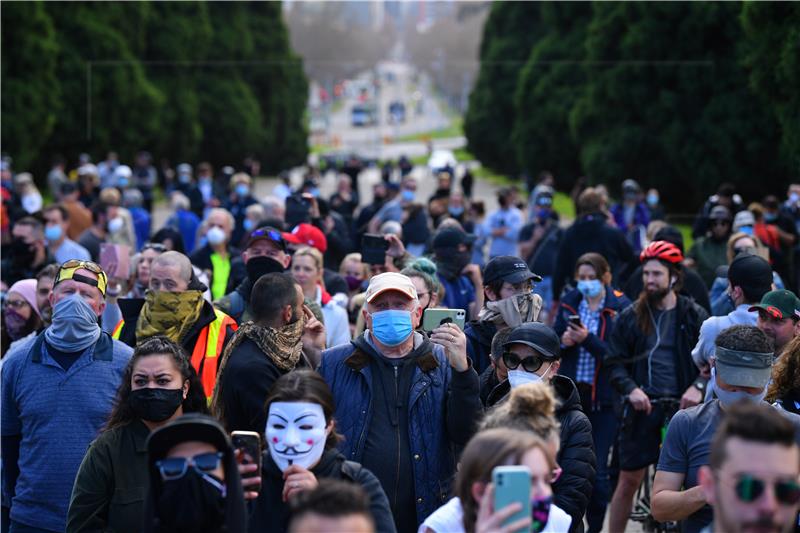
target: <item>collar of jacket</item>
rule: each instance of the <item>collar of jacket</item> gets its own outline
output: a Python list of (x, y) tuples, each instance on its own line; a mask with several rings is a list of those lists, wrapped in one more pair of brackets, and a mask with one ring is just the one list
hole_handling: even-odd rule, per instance
[[(355, 371), (360, 371), (370, 364), (371, 358), (369, 354), (361, 348), (356, 346), (352, 354), (343, 361), (348, 367)], [(427, 353), (416, 358), (416, 363), (422, 372), (428, 372), (437, 368), (439, 364), (432, 351), (428, 349)]]

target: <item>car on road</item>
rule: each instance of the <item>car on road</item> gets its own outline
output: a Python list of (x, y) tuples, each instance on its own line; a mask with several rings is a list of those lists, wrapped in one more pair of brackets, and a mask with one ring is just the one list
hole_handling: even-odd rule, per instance
[(433, 151), (428, 161), (428, 167), (432, 174), (436, 174), (443, 171), (453, 172), (457, 164), (457, 160), (454, 154), (451, 150), (438, 149)]
[(366, 127), (375, 125), (377, 121), (377, 114), (374, 106), (359, 104), (353, 106), (351, 113), (351, 123), (353, 127)]
[(405, 122), (406, 118), (406, 111), (405, 104), (400, 101), (392, 101), (389, 105), (388, 109), (389, 119), (390, 124), (401, 124)]

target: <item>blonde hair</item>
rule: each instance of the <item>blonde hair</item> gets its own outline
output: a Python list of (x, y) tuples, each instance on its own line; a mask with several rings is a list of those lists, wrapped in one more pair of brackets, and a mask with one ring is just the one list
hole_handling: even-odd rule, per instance
[(755, 244), (755, 251), (757, 255), (768, 261), (770, 260), (769, 248), (761, 242), (759, 238), (754, 235), (750, 235), (743, 232), (737, 232), (730, 236), (727, 243), (727, 253), (728, 263), (730, 264), (735, 257), (734, 251), (735, 243), (739, 240), (745, 238), (751, 239)]
[(321, 273), (323, 269), (323, 256), (321, 252), (315, 248), (307, 246), (303, 246), (296, 251), (293, 255), (293, 260), (298, 257), (303, 256), (307, 256), (312, 258), (317, 268)]
[(480, 430), (502, 427), (509, 427), (515, 429), (532, 431), (546, 442), (559, 439), (560, 426), (555, 417), (556, 401), (551, 385), (544, 383), (531, 383), (512, 389), (508, 400), (489, 412), (478, 426)]
[(363, 262), (361, 253), (355, 252), (346, 255), (342, 260), (340, 264), (339, 273), (344, 275), (344, 266), (346, 262), (355, 262), (359, 263), (362, 275), (364, 279), (368, 279), (370, 275), (369, 270), (369, 266)]

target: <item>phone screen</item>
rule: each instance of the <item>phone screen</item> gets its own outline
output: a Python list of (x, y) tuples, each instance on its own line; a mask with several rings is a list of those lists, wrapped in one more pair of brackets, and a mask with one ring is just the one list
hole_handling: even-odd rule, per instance
[(386, 251), (388, 250), (389, 244), (382, 235), (365, 234), (362, 239), (362, 248), (361, 252), (362, 256), (362, 262), (369, 264), (381, 265), (385, 263), (386, 257)]

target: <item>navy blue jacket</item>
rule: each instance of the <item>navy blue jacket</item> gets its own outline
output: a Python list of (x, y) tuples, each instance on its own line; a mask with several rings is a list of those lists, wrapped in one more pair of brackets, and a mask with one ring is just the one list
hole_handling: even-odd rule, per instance
[[(606, 297), (601, 309), (597, 335), (590, 332), (581, 346), (589, 352), (595, 359), (595, 373), (592, 385), (592, 409), (613, 406), (613, 391), (608, 380), (607, 372), (602, 367), (607, 346), (606, 341), (611, 334), (618, 314), (632, 303), (625, 294), (610, 287), (606, 286)], [(560, 337), (567, 328), (568, 319), (569, 315), (579, 315), (578, 309), (583, 297), (579, 290), (573, 289), (562, 298), (553, 328)], [(562, 345), (562, 358), (559, 373), (576, 381), (577, 365), (579, 354), (579, 346), (566, 347)]]
[[(419, 349), (428, 348), (429, 352), (417, 358), (407, 403), (409, 411), (408, 420), (414, 483), (418, 524), (448, 500), (456, 463), (455, 447), (467, 444), (482, 413), (478, 375), (472, 367), (463, 372), (454, 372), (441, 346), (432, 343), (426, 339)], [(338, 448), (348, 460), (360, 463), (372, 415), (372, 398), (381, 382), (373, 379), (372, 365), (377, 355), (362, 335), (347, 344), (328, 349), (322, 354), (322, 362), (318, 370), (332, 390), (336, 405), (335, 418), (338, 430), (345, 438)]]

